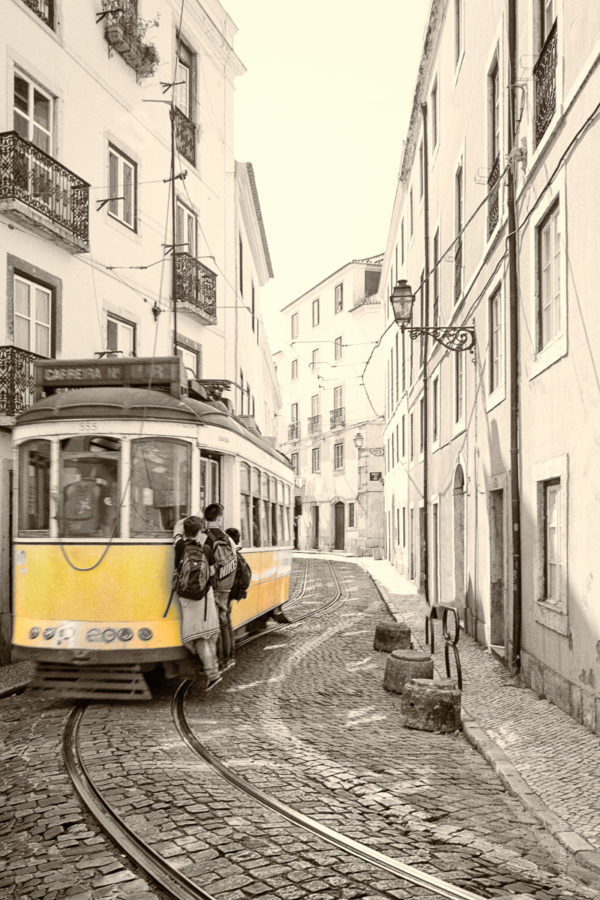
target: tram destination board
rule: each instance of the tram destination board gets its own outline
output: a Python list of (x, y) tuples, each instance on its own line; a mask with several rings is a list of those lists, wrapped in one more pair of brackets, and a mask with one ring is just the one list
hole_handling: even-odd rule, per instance
[(179, 357), (158, 357), (154, 358), (48, 360), (35, 361), (36, 400), (49, 395), (59, 388), (64, 388), (113, 386), (140, 387), (167, 390), (179, 398), (184, 380), (183, 368)]

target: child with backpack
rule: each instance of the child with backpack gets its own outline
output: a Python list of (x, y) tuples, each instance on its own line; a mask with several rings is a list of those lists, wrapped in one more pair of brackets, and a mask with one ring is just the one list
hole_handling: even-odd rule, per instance
[(230, 614), (231, 606), (229, 596), (235, 577), (237, 566), (236, 548), (231, 539), (223, 530), (224, 507), (219, 503), (211, 503), (204, 510), (206, 525), (204, 532), (212, 573), (212, 583), (219, 620), (220, 636), (219, 659), (222, 672), (235, 666), (234, 651), (234, 640)]
[(189, 516), (183, 520), (182, 531), (176, 526), (174, 539), (175, 565), (173, 588), (177, 595), (180, 609), (182, 641), (186, 647), (196, 653), (203, 665), (207, 680), (206, 691), (212, 690), (221, 680), (217, 659), (216, 647), (220, 629), (218, 615), (211, 583), (211, 559), (206, 543), (206, 538), (202, 531), (202, 520), (197, 516)]

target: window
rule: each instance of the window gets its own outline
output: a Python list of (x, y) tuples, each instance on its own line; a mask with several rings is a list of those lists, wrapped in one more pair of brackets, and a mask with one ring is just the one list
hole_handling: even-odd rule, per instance
[(406, 419), (405, 415), (402, 415), (401, 422), (401, 455), (404, 460), (406, 453)]
[(14, 129), (23, 139), (32, 143), (48, 154), (52, 155), (53, 99), (47, 92), (20, 72), (15, 72), (14, 81)]
[(297, 477), (299, 474), (299, 453), (295, 452), (291, 454), (291, 462), (294, 473)]
[(435, 328), (439, 325), (440, 315), (439, 309), (440, 293), (440, 261), (439, 257), (440, 249), (440, 236), (438, 227), (434, 235), (433, 242), (433, 321), (432, 323)]
[[(244, 257), (242, 237), (239, 234), (238, 241), (238, 264), (239, 286), (240, 295), (243, 297), (244, 291)], [(293, 330), (293, 317), (292, 320), (292, 337), (294, 337)]]
[(502, 322), (501, 291), (499, 287), (491, 296), (489, 302), (489, 350), (490, 354), (489, 369), (489, 390), (491, 394), (503, 383), (503, 343)]
[(181, 518), (190, 514), (190, 489), (191, 445), (185, 442), (164, 438), (133, 439), (131, 446), (130, 519), (131, 536), (171, 537), (174, 525)]
[(312, 465), (311, 470), (313, 474), (320, 474), (320, 448), (313, 448), (311, 456), (312, 460), (311, 459)]
[(319, 365), (320, 359), (320, 351), (318, 347), (312, 350), (311, 364), (313, 371)]
[(406, 342), (405, 333), (403, 329), (402, 334), (402, 377), (401, 375), (402, 392), (404, 392), (406, 387)]
[(200, 350), (195, 350), (180, 344), (176, 344), (176, 350), (177, 354), (182, 361), (184, 366), (187, 378), (202, 378), (201, 364), (202, 362)]
[(404, 265), (405, 257), (405, 230), (404, 219), (402, 219), (401, 224), (401, 264)]
[(250, 545), (250, 509), (251, 501), (250, 478), (250, 467), (246, 464), (241, 462), (240, 469), (240, 529), (242, 546), (246, 546)]
[(336, 361), (342, 358), (342, 337), (340, 336), (335, 338), (334, 347), (334, 357)]
[(425, 398), (421, 397), (419, 403), (419, 417), (420, 421), (419, 423), (420, 427), (419, 429), (420, 433), (419, 438), (419, 448), (421, 455), (424, 451), (425, 439), (425, 410), (424, 399)]
[(556, 604), (559, 600), (561, 579), (561, 533), (562, 529), (560, 501), (561, 489), (560, 479), (552, 479), (542, 483), (543, 506), (544, 536), (543, 556), (544, 560), (544, 590), (543, 597), (547, 602)]
[(51, 357), (53, 353), (53, 295), (50, 289), (39, 283), (20, 275), (14, 275), (14, 341), (16, 346), (33, 352), (45, 357)]
[(455, 65), (458, 65), (463, 53), (463, 38), (462, 34), (463, 26), (463, 21), (462, 8), (463, 0), (454, 0), (454, 39), (455, 61)]
[(406, 509), (404, 506), (402, 509), (402, 546), (406, 548)]
[(109, 144), (109, 198), (108, 211), (110, 216), (116, 219), (133, 230), (136, 230), (137, 176), (137, 168), (135, 163), (113, 146)]
[(554, 0), (540, 0), (541, 4), (541, 44), (544, 44), (549, 34), (553, 24), (555, 16), (554, 13)]
[(294, 359), (291, 363), (291, 379), (293, 380), (297, 380), (298, 376), (298, 359)]
[(195, 213), (186, 206), (181, 201), (177, 200), (176, 207), (176, 234), (175, 238), (178, 252), (188, 253), (192, 257), (196, 257), (197, 233), (197, 219)]
[(436, 78), (431, 91), (431, 136), (432, 148), (435, 149), (438, 143), (439, 129), (438, 93), (438, 83)]
[(343, 283), (339, 283), (341, 284), (336, 285), (334, 290), (335, 298), (335, 314), (343, 310)]
[(50, 514), (49, 510), (51, 446), (49, 441), (43, 440), (31, 440), (21, 445), (19, 449), (19, 489), (18, 493), (19, 507), (18, 529), (20, 534), (49, 532)]
[[(256, 306), (255, 286), (253, 282), (251, 282), (251, 314), (252, 330), (253, 332), (257, 331)], [(257, 344), (258, 342), (258, 333), (257, 335)]]
[[(121, 441), (107, 436), (95, 435), (68, 438), (60, 441), (59, 478), (59, 502), (58, 529), (60, 537), (119, 537), (120, 482), (119, 477)], [(170, 523), (170, 533), (176, 519)]]
[(178, 49), (177, 70), (175, 82), (175, 103), (178, 108), (189, 120), (193, 120), (194, 84), (194, 55), (190, 49), (184, 42), (178, 39)]
[(498, 56), (496, 56), (488, 76), (488, 176), (487, 180), (488, 192), (488, 237), (491, 236), (499, 220), (499, 203), (500, 151), (500, 97)]
[(298, 338), (299, 328), (298, 313), (294, 313), (291, 317), (291, 335), (292, 339)]
[(439, 375), (434, 378), (432, 384), (432, 443), (439, 443), (440, 435), (439, 431), (440, 427), (440, 392)]
[(424, 191), (424, 151), (423, 144), (422, 141), (419, 145), (419, 197), (422, 198)]
[(395, 402), (398, 403), (399, 399), (399, 333), (397, 328), (395, 336)]
[(320, 307), (319, 300), (318, 298), (312, 301), (312, 323), (313, 327), (319, 325), (320, 321)]
[(399, 462), (400, 456), (400, 439), (399, 424), (397, 423), (395, 428), (396, 442), (396, 462)]
[(337, 470), (343, 469), (344, 465), (344, 443), (336, 443), (334, 446), (334, 469)]
[(560, 241), (559, 206), (557, 202), (537, 228), (537, 348), (539, 352), (557, 337), (562, 330), (561, 315), (560, 255), (561, 251)]
[(463, 420), (464, 414), (464, 352), (460, 351), (455, 353), (455, 386), (454, 419), (456, 425)]
[(203, 508), (210, 503), (215, 503), (220, 501), (220, 473), (219, 460), (211, 455), (206, 451), (202, 451), (202, 457), (200, 461), (200, 507)]
[(299, 413), (298, 407), (298, 403), (294, 403), (292, 404), (291, 405), (291, 422), (297, 422)]
[(252, 546), (258, 547), (261, 546), (261, 520), (260, 479), (260, 471), (253, 467), (252, 474)]
[(355, 528), (355, 504), (356, 503), (352, 502), (348, 504), (348, 528)]
[(409, 423), (409, 446), (410, 460), (412, 461), (414, 458), (414, 416), (411, 412)]
[(414, 226), (413, 203), (413, 191), (412, 186), (409, 193), (409, 219), (410, 235), (412, 238), (414, 231)]
[(455, 303), (457, 303), (462, 293), (462, 280), (463, 276), (462, 253), (463, 204), (463, 169), (461, 163), (455, 174), (455, 231), (456, 239), (454, 245), (454, 291)]
[(569, 633), (568, 612), (568, 558), (567, 554), (568, 538), (567, 532), (568, 488), (568, 457), (564, 455), (556, 458), (537, 462), (533, 466), (537, 498), (537, 530), (534, 561), (534, 574), (536, 606), (536, 618), (538, 622), (564, 635)]
[(391, 440), (391, 447), (390, 464), (390, 468), (393, 467), (396, 454), (395, 439), (395, 435), (392, 431)]
[(114, 351), (119, 351), (125, 356), (136, 356), (136, 328), (135, 324), (114, 315), (110, 314), (107, 317), (107, 350)]

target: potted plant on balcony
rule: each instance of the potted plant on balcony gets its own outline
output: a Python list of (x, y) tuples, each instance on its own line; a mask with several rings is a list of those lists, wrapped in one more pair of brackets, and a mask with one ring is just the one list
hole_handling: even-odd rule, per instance
[(143, 44), (140, 49), (140, 53), (137, 61), (134, 67), (136, 72), (136, 79), (138, 84), (146, 78), (151, 77), (155, 72), (159, 62), (159, 54), (154, 44)]
[(130, 47), (132, 32), (131, 12), (126, 4), (122, 7), (118, 7), (116, 3), (109, 0), (103, 0), (103, 8), (106, 13), (105, 37), (110, 47), (122, 54), (128, 51)]

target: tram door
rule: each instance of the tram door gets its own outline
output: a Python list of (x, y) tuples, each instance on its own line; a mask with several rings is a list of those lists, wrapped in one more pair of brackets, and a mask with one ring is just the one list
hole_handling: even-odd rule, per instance
[(219, 463), (217, 459), (203, 457), (200, 461), (200, 506), (202, 511), (208, 504), (220, 501), (220, 490)]
[(344, 550), (345, 546), (345, 508), (343, 502), (336, 502), (335, 507), (335, 550)]

